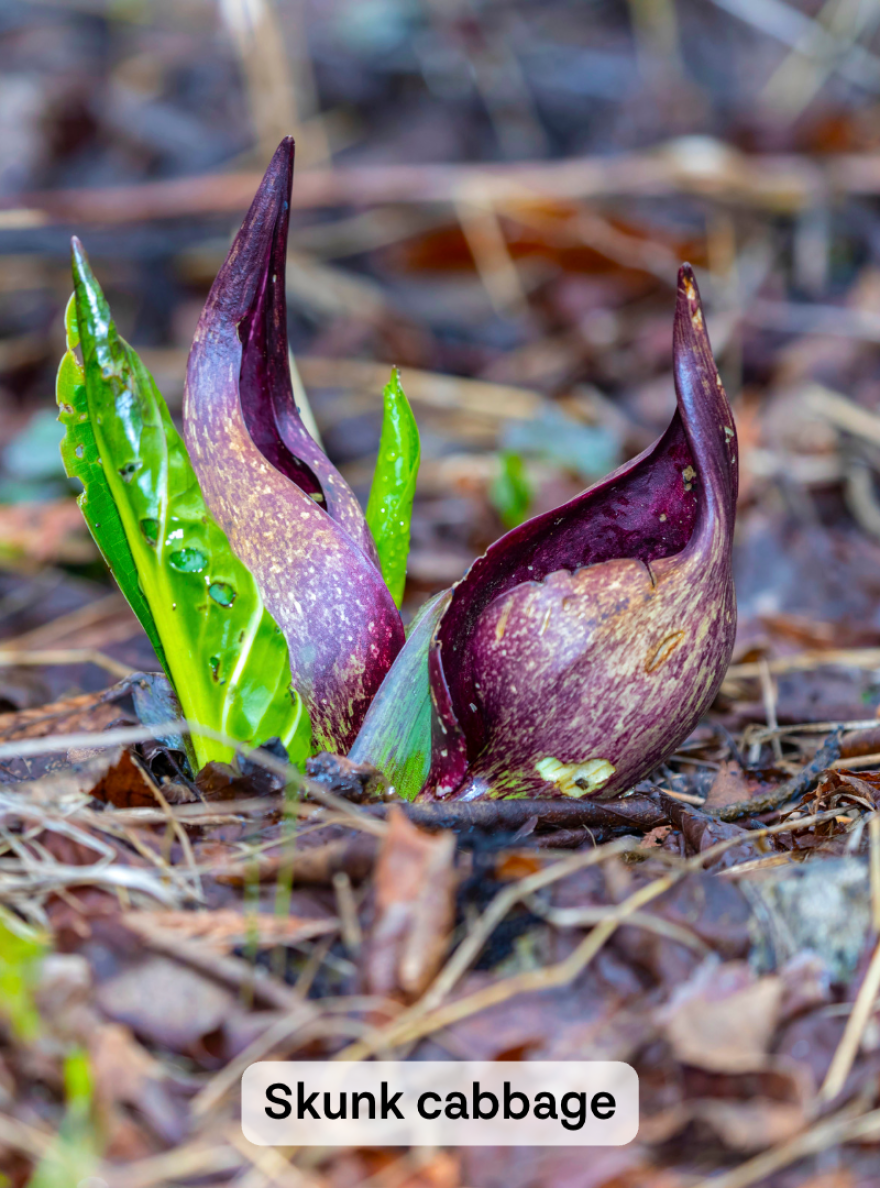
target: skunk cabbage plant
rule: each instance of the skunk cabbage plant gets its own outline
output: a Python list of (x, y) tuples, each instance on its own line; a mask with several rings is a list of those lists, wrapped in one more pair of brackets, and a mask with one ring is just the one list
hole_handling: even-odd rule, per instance
[[(266, 605), (287, 639), (294, 685), (309, 711), (316, 746), (338, 751), (350, 748), (370, 703), (405, 639), (402, 620), (384, 578), (372, 534), (352, 491), (306, 430), (292, 394), (287, 343), (285, 269), (294, 144), (289, 138), (280, 145), (210, 293), (198, 325), (188, 363), (184, 407), (185, 439), (206, 503), (259, 586)], [(405, 488), (397, 502), (385, 487), (407, 486), (412, 468), (412, 435), (407, 431), (399, 443), (410, 463), (378, 483), (377, 500), (392, 518), (406, 503)], [(395, 552), (392, 541), (384, 540), (387, 557)]]
[(623, 793), (680, 745), (712, 701), (728, 665), (735, 635), (735, 599), (731, 571), (731, 549), (737, 491), (737, 441), (731, 412), (712, 356), (694, 275), (687, 265), (680, 272), (673, 335), (674, 372), (678, 407), (665, 434), (650, 449), (565, 505), (521, 524), (492, 545), (452, 590), (429, 607), (386, 678), (351, 756), (381, 767), (403, 796), (470, 799), (488, 796), (593, 796), (604, 799)]
[(67, 350), (58, 372), (57, 399), (65, 434), (61, 449), (67, 474), (83, 483), (79, 504), (102, 554), (150, 639), (176, 693), (182, 712), (192, 725), (189, 740), (194, 765), (233, 758), (234, 748), (198, 732), (195, 723), (252, 746), (280, 738), (293, 762), (304, 763), (312, 743), (308, 717), (292, 685), (286, 642), (265, 607), (256, 584), (207, 510), (182, 441), (153, 380), (136, 353), (117, 333), (106, 301), (78, 240), (73, 240), (74, 295), (67, 312)]
[[(115, 330), (83, 253), (75, 247), (76, 307), (85, 373), (70, 349), (58, 377), (67, 466), (86, 485), (84, 511), (99, 544), (166, 666), (186, 714), (249, 742), (279, 734), (294, 754), (311, 744), (377, 765), (402, 797), (471, 799), (486, 796), (615, 796), (625, 792), (677, 748), (712, 701), (729, 662), (736, 627), (731, 552), (737, 490), (737, 441), (731, 412), (713, 360), (693, 271), (680, 271), (672, 340), (677, 410), (665, 434), (643, 454), (563, 506), (515, 526), (474, 563), (461, 581), (425, 606), (405, 638), (400, 611), (420, 442), (397, 372), (386, 387), (380, 455), (365, 517), (346, 482), (309, 434), (293, 398), (287, 345), (285, 271), (294, 142), (280, 144), (211, 290), (189, 355), (184, 402), (185, 451), (149, 375)], [(524, 516), (529, 495), (512, 463), (507, 476), (521, 484), (507, 522)]]

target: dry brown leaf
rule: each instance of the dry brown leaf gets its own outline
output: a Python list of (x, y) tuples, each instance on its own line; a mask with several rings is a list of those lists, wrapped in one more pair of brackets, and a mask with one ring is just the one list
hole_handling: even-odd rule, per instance
[(113, 698), (123, 696), (127, 691), (127, 682), (125, 690), (118, 686), (99, 693), (87, 693), (31, 709), (0, 714), (0, 741), (4, 742), (34, 738), (41, 738), (56, 734), (102, 731), (111, 723), (119, 720), (124, 715)]
[(728, 1148), (742, 1153), (759, 1151), (786, 1141), (802, 1130), (807, 1122), (800, 1104), (774, 1101), (764, 1098), (754, 1098), (748, 1101), (713, 1099), (709, 1098), (694, 1104), (694, 1116), (706, 1122)]
[(154, 790), (154, 783), (141, 765), (128, 750), (123, 750), (117, 759), (100, 778), (91, 791), (91, 795), (99, 800), (119, 808), (146, 807), (156, 807), (158, 802)]
[(382, 843), (376, 867), (376, 899), (374, 923), (370, 931), (365, 960), (365, 974), (368, 987), (372, 993), (416, 997), (429, 985), (445, 954), (454, 920), (456, 878), (454, 869), (455, 837), (450, 831), (432, 835), (411, 824), (401, 810), (395, 808), (388, 814), (389, 829)]
[(749, 795), (749, 786), (738, 763), (732, 760), (721, 764), (709, 791), (704, 807), (716, 809), (747, 799)]
[(141, 1038), (178, 1052), (188, 1052), (206, 1035), (218, 1029), (235, 1006), (235, 996), (212, 980), (173, 960), (162, 956), (151, 956), (98, 985), (96, 993), (97, 1003), (108, 1018), (128, 1026)]
[(278, 917), (262, 913), (249, 914), (231, 909), (217, 909), (209, 912), (163, 911), (141, 911), (125, 913), (123, 917), (125, 924), (148, 940), (155, 936), (170, 936), (179, 941), (194, 941), (220, 951), (226, 951), (246, 943), (253, 943), (263, 948), (280, 944), (289, 945), (336, 932), (340, 923), (334, 918), (304, 918), (293, 916)]
[(179, 1143), (185, 1135), (185, 1119), (163, 1085), (166, 1078), (162, 1064), (140, 1045), (126, 1026), (105, 1022), (95, 1029), (88, 1043), (91, 1076), (94, 1088), (95, 1104), (109, 1152), (115, 1153), (115, 1158), (133, 1158), (149, 1152), (149, 1147), (139, 1127), (134, 1127), (124, 1108), (129, 1107), (145, 1120), (153, 1132), (166, 1143)]
[(757, 978), (746, 962), (732, 961), (720, 965), (710, 962), (704, 963), (688, 982), (677, 989), (670, 1002), (660, 1013), (660, 1021), (675, 1056), (682, 1063), (718, 1072), (739, 1073), (760, 1069), (766, 1064), (768, 1047), (776, 1028), (784, 989), (783, 980), (776, 976)]

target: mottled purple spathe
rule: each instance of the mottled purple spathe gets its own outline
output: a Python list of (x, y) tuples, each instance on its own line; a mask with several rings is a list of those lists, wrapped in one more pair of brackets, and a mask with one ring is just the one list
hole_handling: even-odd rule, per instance
[(346, 752), (354, 739), (373, 696), (405, 639), (400, 616), (382, 579), (371, 535), (354, 495), (304, 427), (292, 395), (287, 342), (285, 267), (294, 146), (290, 138), (281, 143), (210, 293), (189, 356), (184, 405), (185, 439), (206, 503), (257, 582), (266, 605), (288, 641), (293, 683), (308, 707), (317, 746)]
[(735, 635), (735, 601), (730, 560), (737, 490), (737, 441), (731, 412), (712, 357), (693, 271), (687, 265), (680, 271), (673, 344), (678, 409), (666, 433), (642, 455), (564, 506), (525, 523), (496, 542), (459, 583), (432, 640), (429, 665), (434, 718), (431, 771), (422, 795), (436, 797), (526, 794), (613, 797), (632, 786), (679, 746), (711, 703), (729, 662)]

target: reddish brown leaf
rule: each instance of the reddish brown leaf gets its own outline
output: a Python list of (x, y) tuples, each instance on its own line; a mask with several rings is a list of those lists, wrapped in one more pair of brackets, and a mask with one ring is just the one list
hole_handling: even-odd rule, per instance
[(456, 879), (454, 868), (455, 836), (450, 832), (429, 834), (410, 824), (403, 812), (395, 808), (389, 815), (389, 829), (380, 851), (376, 869), (376, 912), (365, 959), (365, 974), (368, 987), (373, 993), (417, 997), (429, 984), (445, 954), (454, 920), (454, 903)]

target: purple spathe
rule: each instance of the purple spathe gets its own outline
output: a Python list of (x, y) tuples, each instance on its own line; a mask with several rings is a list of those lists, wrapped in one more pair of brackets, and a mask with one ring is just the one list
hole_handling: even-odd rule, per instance
[(184, 407), (185, 441), (207, 505), (258, 584), (265, 603), (288, 642), (293, 685), (303, 698), (310, 715), (316, 746), (345, 752), (353, 742), (368, 706), (404, 640), (402, 621), (379, 571), (371, 535), (353, 493), (305, 429), (293, 399), (288, 360), (285, 288), (285, 265), (294, 146), (288, 138), (278, 148), (209, 295), (188, 360)]
[(693, 272), (687, 265), (680, 271), (673, 339), (677, 411), (664, 435), (643, 454), (564, 506), (521, 525), (495, 543), (458, 584), (432, 639), (429, 669), (434, 716), (431, 767), (423, 796), (558, 795), (613, 797), (629, 788), (678, 747), (711, 703), (726, 670), (733, 647), (736, 617), (730, 558), (737, 491), (737, 441), (731, 412), (712, 356)]

